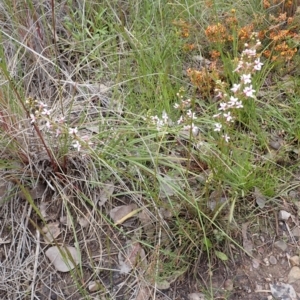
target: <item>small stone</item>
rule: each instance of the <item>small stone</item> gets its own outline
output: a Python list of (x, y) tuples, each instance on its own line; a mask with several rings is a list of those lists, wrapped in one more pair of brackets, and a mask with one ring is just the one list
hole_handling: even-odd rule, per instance
[(287, 246), (286, 242), (282, 241), (283, 240), (279, 240), (274, 243), (274, 247), (275, 247), (280, 250), (282, 251), (286, 251), (288, 246)]
[(258, 259), (254, 258), (252, 261), (252, 265), (254, 269), (258, 269), (260, 265), (260, 261)]
[(267, 267), (268, 265), (269, 267), (270, 263), (268, 258), (264, 258), (263, 261)]
[(231, 279), (227, 279), (224, 284), (224, 289), (228, 291), (232, 291), (233, 289), (233, 281)]
[(300, 278), (300, 268), (296, 266), (293, 266), (288, 275), (288, 283), (292, 283), (298, 281)]
[(285, 221), (289, 219), (291, 215), (290, 213), (284, 210), (280, 210), (279, 213), (278, 217), (280, 219), (278, 220), (283, 220)]
[(296, 237), (300, 237), (300, 228), (297, 226), (298, 227), (294, 227), (292, 231), (293, 236)]
[(269, 257), (269, 261), (272, 265), (276, 265), (277, 264), (277, 260), (273, 255)]
[(95, 292), (101, 289), (101, 285), (100, 282), (96, 281), (91, 281), (90, 283), (89, 281), (88, 288), (90, 292)]
[(299, 266), (300, 262), (300, 260), (299, 256), (294, 256), (289, 258), (289, 262), (290, 262), (292, 266)]
[(281, 146), (281, 143), (278, 141), (276, 141), (272, 140), (271, 142), (270, 140), (269, 146), (275, 150), (279, 150)]
[(192, 293), (188, 295), (188, 299), (191, 300), (203, 300), (205, 299), (205, 295), (202, 293)]

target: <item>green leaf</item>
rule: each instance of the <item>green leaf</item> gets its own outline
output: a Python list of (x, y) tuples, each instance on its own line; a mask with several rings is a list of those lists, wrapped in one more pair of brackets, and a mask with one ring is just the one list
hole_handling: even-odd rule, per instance
[(204, 250), (207, 251), (211, 249), (212, 248), (212, 244), (210, 240), (206, 237), (204, 237), (203, 240), (203, 245), (205, 246)]
[(227, 261), (228, 259), (227, 255), (222, 252), (218, 251), (215, 251), (215, 255), (221, 260), (223, 261)]

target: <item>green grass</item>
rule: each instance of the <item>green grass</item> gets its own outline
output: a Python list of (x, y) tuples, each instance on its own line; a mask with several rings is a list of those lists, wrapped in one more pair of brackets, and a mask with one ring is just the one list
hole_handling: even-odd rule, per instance
[[(12, 214), (27, 204), (34, 209), (28, 216), (33, 227), (12, 226), (10, 217), (4, 222), (12, 235), (21, 234), (26, 242), (33, 240), (30, 230), (39, 230), (46, 224), (64, 215), (70, 220), (55, 244), (76, 245), (81, 252), (81, 261), (77, 272), (72, 272), (72, 281), (80, 292), (82, 299), (91, 299), (87, 292), (87, 282), (100, 279), (99, 268), (113, 273), (119, 252), (124, 252), (126, 242), (138, 243), (146, 251), (148, 271), (144, 270), (138, 260), (127, 280), (128, 288), (149, 286), (152, 292), (189, 274), (201, 285), (197, 270), (199, 265), (211, 268), (213, 263), (231, 265), (230, 244), (241, 248), (241, 237), (235, 233), (244, 221), (255, 222), (258, 213), (265, 210), (256, 206), (253, 194), (255, 187), (267, 198), (266, 208), (279, 206), (280, 195), (291, 188), (298, 167), (299, 126), (300, 120), (298, 92), (293, 93), (299, 80), (293, 73), (282, 83), (282, 75), (272, 62), (265, 59), (263, 69), (255, 74), (253, 82), (257, 97), (244, 103), (244, 108), (238, 112), (236, 123), (227, 129), (231, 139), (227, 144), (217, 132), (213, 131), (218, 104), (212, 95), (205, 97), (195, 88), (186, 75), (186, 69), (195, 65), (194, 56), (200, 54), (209, 59), (209, 51), (216, 48), (223, 52), (219, 64), (227, 90), (239, 79), (233, 72), (237, 58), (243, 49), (236, 40), (225, 44), (210, 44), (204, 32), (208, 25), (219, 22), (235, 8), (240, 27), (266, 14), (258, 1), (241, 2), (213, 1), (211, 8), (203, 1), (130, 1), (126, 3), (117, 0), (96, 2), (58, 1), (55, 8), (29, 1), (13, 3), (3, 0), (1, 4), (0, 22), (7, 25), (1, 28), (1, 61), (0, 112), (1, 171), (5, 184), (13, 185), (13, 192), (20, 187), (26, 198), (19, 202), (19, 192), (3, 196), (2, 210), (9, 207)], [(191, 99), (191, 109), (197, 116), (196, 121), (187, 120), (185, 125), (195, 124), (199, 129), (198, 136), (176, 123), (182, 112), (174, 108), (174, 104), (179, 103), (178, 92), (184, 99)], [(117, 225), (110, 219), (110, 211), (115, 207), (135, 202), (140, 210), (121, 225)], [(46, 103), (51, 111), (50, 117), (39, 114), (35, 123), (31, 124), (30, 115), (38, 108), (25, 103), (30, 97)], [(158, 130), (151, 117), (157, 115), (160, 119), (166, 112), (169, 123)], [(181, 27), (173, 23), (181, 19), (188, 22), (189, 37), (181, 37)], [(46, 269), (47, 265), (43, 254), (48, 245), (43, 244), (36, 258)], [(113, 300), (117, 293), (106, 289), (102, 281), (101, 295)], [(36, 197), (31, 194), (36, 183), (42, 183), (47, 187)], [(275, 137), (281, 140), (282, 146), (276, 151), (268, 143)], [(41, 202), (46, 202), (52, 213), (51, 218), (41, 211)], [(207, 281), (207, 299), (213, 299), (215, 290)], [(88, 246), (94, 239), (99, 245), (98, 254)], [(105, 197), (106, 185), (114, 185), (114, 192)], [(194, 44), (195, 49), (190, 52), (183, 50), (186, 43)], [(28, 242), (23, 251), (29, 255), (34, 247)], [(79, 220), (84, 217), (88, 220), (88, 227), (81, 226)], [(21, 284), (18, 288), (19, 293), (31, 293)], [(139, 216), (141, 210), (148, 216), (145, 223)], [(79, 152), (72, 146), (77, 141), (82, 147)], [(69, 133), (69, 127), (80, 130), (75, 135)], [(125, 299), (130, 299), (130, 291), (123, 290)], [(65, 116), (65, 123), (55, 122), (60, 116)], [(16, 252), (17, 263), (23, 259), (21, 253)], [(50, 121), (51, 127), (47, 132), (46, 121)], [(101, 91), (100, 84), (108, 88), (105, 92)], [(85, 136), (89, 136), (91, 144), (86, 143)], [(34, 284), (40, 284), (39, 278), (35, 278)], [(7, 287), (5, 297), (12, 292)], [(187, 117), (187, 109), (182, 114)], [(88, 264), (89, 272), (84, 271)]]

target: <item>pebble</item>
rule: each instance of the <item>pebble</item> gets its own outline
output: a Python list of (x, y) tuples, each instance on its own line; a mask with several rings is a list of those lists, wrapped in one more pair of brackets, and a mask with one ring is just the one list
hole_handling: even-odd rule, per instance
[(273, 265), (276, 265), (277, 263), (277, 258), (276, 260), (275, 256), (271, 255), (269, 258), (269, 262)]
[(233, 281), (231, 279), (227, 279), (224, 284), (224, 289), (228, 291), (232, 291), (233, 289)]
[(300, 260), (299, 256), (294, 256), (289, 258), (289, 262), (290, 262), (292, 266), (299, 266), (300, 262)]
[(291, 215), (290, 213), (284, 210), (280, 210), (279, 213), (278, 217), (280, 221), (281, 220), (285, 220), (285, 221), (289, 219)]
[(192, 293), (188, 295), (188, 299), (191, 300), (203, 300), (205, 299), (205, 295), (202, 293)]
[(269, 146), (275, 150), (279, 150), (281, 146), (281, 143), (278, 141), (276, 141), (272, 140), (271, 142), (270, 140)]
[(299, 280), (300, 280), (300, 268), (296, 266), (293, 266), (288, 275), (288, 283), (293, 283)]
[(274, 247), (275, 247), (280, 250), (282, 251), (286, 251), (288, 246), (287, 246), (286, 242), (282, 241), (283, 240), (279, 240), (274, 243)]
[(268, 266), (270, 265), (269, 259), (267, 257), (263, 259), (263, 261), (267, 267)]
[(92, 281), (88, 284), (88, 288), (90, 292), (95, 292), (101, 289), (101, 285), (100, 282), (96, 281)]
[(294, 237), (300, 237), (300, 229), (297, 225), (297, 227), (293, 228), (292, 233)]

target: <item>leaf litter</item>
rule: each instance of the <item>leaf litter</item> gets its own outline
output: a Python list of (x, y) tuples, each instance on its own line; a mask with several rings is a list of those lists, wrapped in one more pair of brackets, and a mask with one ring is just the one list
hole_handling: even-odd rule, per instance
[(74, 247), (69, 246), (63, 247), (62, 247), (55, 246), (48, 248), (45, 254), (57, 271), (64, 272), (68, 272), (75, 268), (76, 265), (78, 265), (80, 260), (78, 250)]

